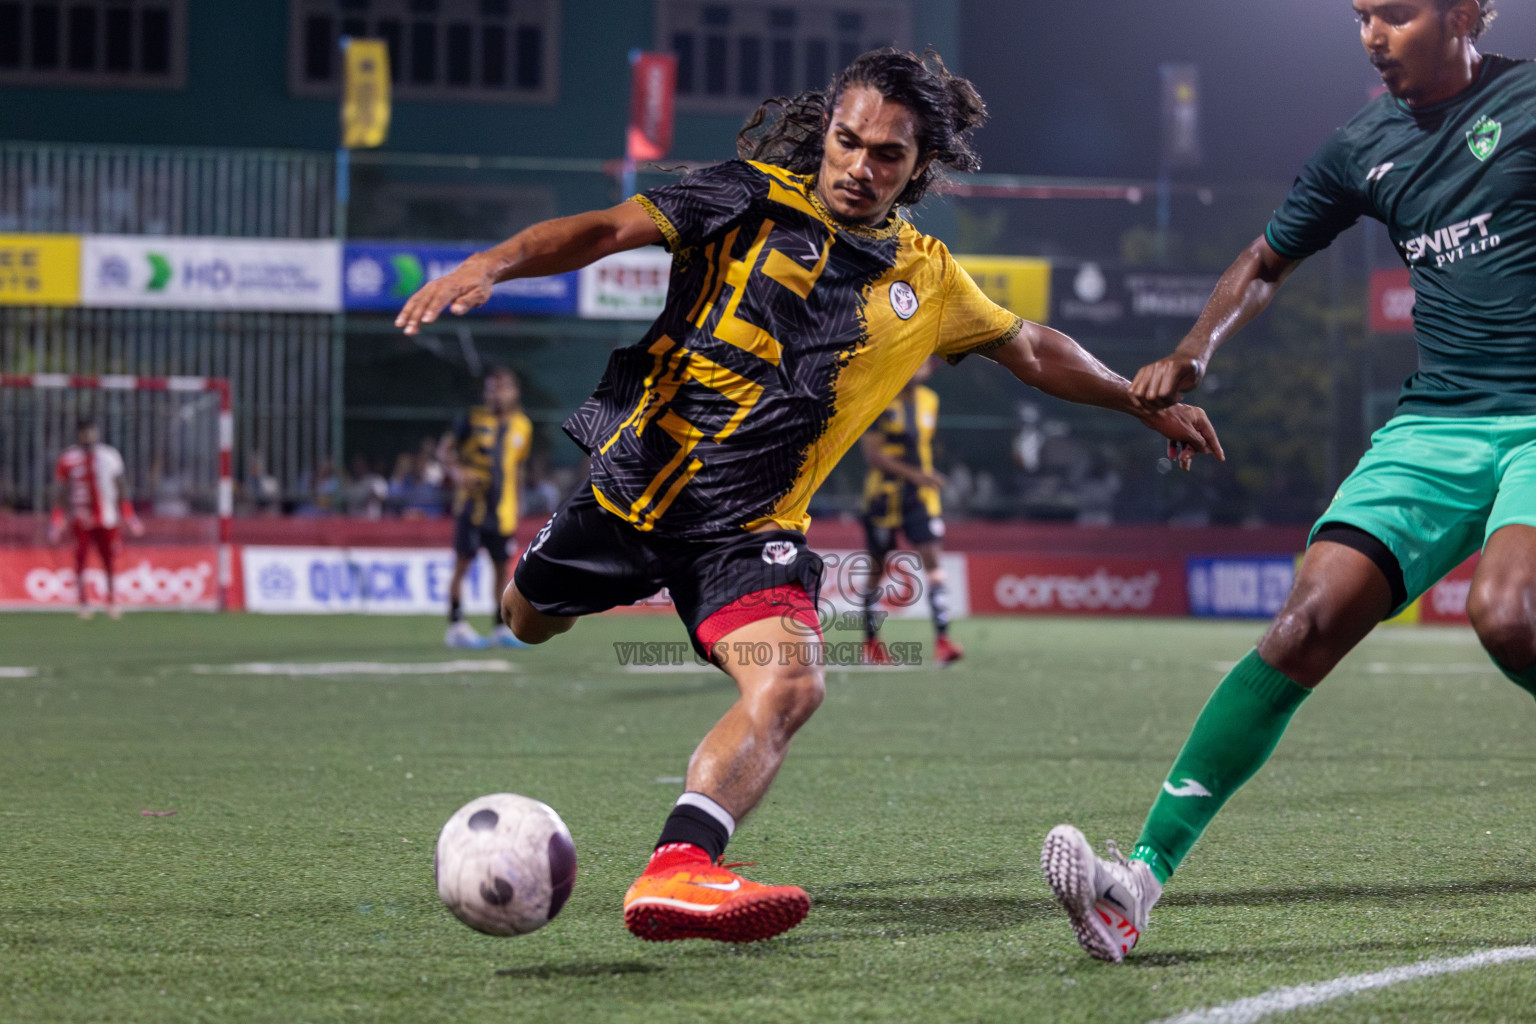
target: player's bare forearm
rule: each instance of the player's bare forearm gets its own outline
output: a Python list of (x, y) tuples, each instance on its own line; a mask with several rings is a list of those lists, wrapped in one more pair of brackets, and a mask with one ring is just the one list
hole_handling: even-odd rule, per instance
[(1169, 454), (1184, 469), (1190, 468), (1194, 454), (1209, 454), (1222, 461), (1225, 456), (1212, 425), (1201, 409), (1181, 404), (1148, 410), (1130, 393), (1130, 382), (1107, 367), (1065, 334), (1037, 324), (1026, 323), (1017, 338), (989, 355), (1025, 383), (1055, 397), (1131, 414), (1169, 440)]
[(548, 276), (578, 269), (609, 255), (663, 241), (662, 233), (642, 206), (632, 201), (610, 208), (546, 221), (530, 226), (499, 245), (470, 256), (453, 271), (423, 286), (407, 301), (394, 323), (408, 334), (417, 334), (421, 325), (435, 321), (445, 307), (458, 316), (487, 302), (494, 284), (515, 278)]
[(1026, 322), (1018, 335), (1007, 344), (986, 354), (1011, 372), (1019, 380), (1051, 396), (1078, 403), (1098, 406), (1135, 415), (1141, 411), (1129, 394), (1129, 381), (1106, 366), (1069, 336), (1045, 326)]
[(605, 256), (663, 241), (662, 232), (638, 203), (626, 201), (614, 207), (546, 221), (533, 225), (504, 242), (471, 258), (483, 260), (497, 282), (518, 278), (548, 276), (579, 269)]
[(1183, 394), (1198, 386), (1217, 348), (1249, 323), (1268, 306), (1279, 286), (1301, 261), (1280, 255), (1268, 242), (1266, 237), (1260, 236), (1244, 250), (1222, 275), (1195, 324), (1169, 356), (1140, 368), (1131, 385), (1131, 395), (1147, 409), (1165, 408), (1178, 402)]

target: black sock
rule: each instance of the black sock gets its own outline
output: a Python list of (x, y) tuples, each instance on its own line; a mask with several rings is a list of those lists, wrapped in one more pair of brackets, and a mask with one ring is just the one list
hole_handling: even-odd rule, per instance
[(451, 598), (448, 619), (451, 624), (456, 624), (462, 621), (463, 618), (460, 599), (455, 598)]
[(685, 843), (700, 847), (708, 853), (712, 861), (718, 860), (722, 855), (730, 836), (724, 825), (709, 814), (698, 808), (684, 804), (676, 806), (672, 809), (656, 844), (656, 848), (673, 843)]
[(945, 584), (941, 582), (929, 582), (929, 595), (932, 618), (937, 636), (942, 638), (947, 635), (949, 624), (949, 596)]

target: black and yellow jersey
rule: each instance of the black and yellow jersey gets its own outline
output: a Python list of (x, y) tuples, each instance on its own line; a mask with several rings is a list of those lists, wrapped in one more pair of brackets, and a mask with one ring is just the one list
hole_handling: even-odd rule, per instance
[(508, 537), (514, 533), (518, 518), (518, 502), (520, 490), (519, 467), (529, 454), (532, 424), (524, 413), (516, 411), (500, 417), (488, 408), (477, 405), (456, 422), (453, 429), (460, 475), (453, 508), (455, 514), (467, 514), (474, 525), (482, 525), (488, 515), (494, 516), (497, 531)]
[[(882, 453), (895, 461), (914, 467), (927, 475), (933, 472), (932, 443), (938, 417), (939, 397), (932, 389), (919, 385), (908, 394), (904, 390), (877, 418), (870, 432), (878, 437)], [(901, 527), (903, 511), (913, 495), (932, 518), (942, 514), (940, 494), (936, 488), (915, 485), (903, 477), (886, 473), (871, 465), (866, 476), (863, 499), (863, 512), (878, 526), (895, 529)]]
[(665, 309), (639, 344), (616, 350), (596, 391), (565, 423), (565, 429), (590, 455), (595, 500), (639, 529), (667, 536), (706, 536), (763, 526), (805, 530), (808, 503), (821, 482), (926, 359), (937, 353), (952, 361), (1006, 343), (1021, 329), (1021, 320), (986, 297), (940, 242), (894, 216), (879, 228), (850, 224), (836, 219), (814, 193), (814, 180), (767, 164), (732, 160), (635, 197), (660, 228), (673, 260)]

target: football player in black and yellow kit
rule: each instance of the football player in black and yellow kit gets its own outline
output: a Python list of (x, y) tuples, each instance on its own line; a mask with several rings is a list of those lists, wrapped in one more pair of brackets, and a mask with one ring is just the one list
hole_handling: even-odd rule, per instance
[[(484, 405), (472, 407), (442, 438), (438, 453), (455, 485), (453, 511), (455, 568), (449, 584), (449, 625), (445, 642), (451, 647), (479, 648), (493, 642), (505, 646), (524, 646), (504, 622), (499, 599), (508, 581), (508, 565), (515, 542), (521, 484), (520, 466), (528, 458), (532, 425), (520, 407), (520, 383), (509, 368), (496, 367), (484, 379)], [(495, 590), (498, 599), (490, 641), (479, 635), (461, 616), (462, 581), (481, 548), (487, 551), (495, 571)]]
[(873, 570), (861, 595), (864, 609), (865, 661), (874, 664), (890, 663), (889, 654), (877, 636), (882, 614), (878, 610), (887, 563), (901, 536), (916, 548), (927, 581), (926, 590), (935, 631), (934, 660), (943, 665), (961, 659), (964, 650), (948, 636), (950, 604), (945, 574), (940, 562), (943, 532), (941, 493), (946, 481), (933, 467), (932, 442), (938, 419), (939, 396), (923, 384), (933, 373), (933, 359), (924, 363), (864, 436), (860, 445), (868, 466), (863, 497), (862, 520)]
[[(1132, 400), (1128, 384), (1062, 334), (1021, 320), (988, 300), (937, 239), (922, 235), (895, 211), (919, 202), (941, 167), (968, 171), (979, 165), (968, 138), (986, 112), (973, 87), (934, 59), (882, 50), (861, 56), (822, 91), (766, 105), (737, 139), (742, 158), (701, 170), (611, 208), (537, 224), (429, 284), (408, 301), (395, 323), (412, 334), (447, 308), (461, 314), (485, 301), (498, 280), (571, 271), (610, 253), (661, 243), (674, 255), (665, 309), (639, 343), (612, 353), (604, 379), (564, 427), (591, 456), (591, 479), (574, 492), (526, 547), (503, 601), (509, 624), (520, 639), (537, 644), (572, 628), (578, 616), (630, 603), (667, 587), (698, 651), (731, 675), (741, 696), (693, 753), (680, 796), (644, 872), (625, 897), (625, 925), (640, 938), (751, 941), (779, 933), (803, 919), (810, 901), (798, 886), (763, 886), (715, 865), (737, 823), (766, 793), (792, 737), (818, 707), (824, 694), (815, 598), (822, 564), (806, 545), (807, 505), (816, 488), (925, 360), (936, 353), (954, 362), (979, 352), (1046, 393), (1131, 413), (1181, 447), (1185, 467), (1196, 452), (1221, 452), (1203, 412), (1181, 404), (1148, 415)], [(772, 651), (768, 665), (739, 655), (743, 648)]]

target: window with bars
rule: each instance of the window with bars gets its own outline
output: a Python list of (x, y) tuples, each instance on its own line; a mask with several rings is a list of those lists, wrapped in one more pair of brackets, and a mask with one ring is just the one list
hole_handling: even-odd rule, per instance
[(734, 113), (750, 109), (767, 97), (826, 87), (832, 75), (867, 50), (890, 45), (911, 48), (911, 4), (902, 0), (699, 0), (657, 0), (656, 48), (674, 53), (678, 57), (677, 109), (697, 113)]
[(290, 32), (288, 79), (292, 94), (323, 99), (339, 95), (341, 68), (339, 42), (342, 36), (384, 39), (389, 52), (393, 96), (407, 100), (476, 100), (492, 102), (552, 102), (557, 99), (559, 0), (289, 0)]
[(178, 88), (184, 84), (186, 56), (185, 0), (0, 0), (0, 83), (32, 85), (76, 85), (112, 87)]

